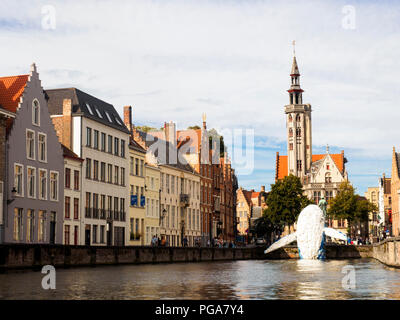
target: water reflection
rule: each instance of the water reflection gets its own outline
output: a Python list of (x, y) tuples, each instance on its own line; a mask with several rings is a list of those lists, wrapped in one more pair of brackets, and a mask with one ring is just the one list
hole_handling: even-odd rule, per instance
[[(182, 263), (174, 264), (115, 266), (89, 268), (57, 269), (57, 290), (43, 290), (41, 286), (42, 274), (38, 272), (24, 272), (0, 274), (0, 299), (400, 299), (400, 270), (387, 268), (375, 260), (361, 259), (359, 260), (329, 260), (325, 261), (315, 260), (244, 261), (201, 263)], [(347, 265), (354, 266), (356, 274), (356, 287), (353, 291), (342, 288), (342, 268)]]

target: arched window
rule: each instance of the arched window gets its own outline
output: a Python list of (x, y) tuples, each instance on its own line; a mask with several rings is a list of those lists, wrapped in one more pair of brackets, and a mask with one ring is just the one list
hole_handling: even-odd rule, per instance
[(297, 122), (300, 122), (301, 118), (299, 114), (297, 114), (296, 119)]
[(327, 172), (325, 175), (325, 183), (331, 183), (332, 181), (331, 175), (330, 172)]
[(293, 137), (293, 129), (291, 128), (289, 128), (289, 137)]
[(40, 105), (37, 99), (35, 99), (32, 104), (32, 123), (35, 125), (39, 126), (40, 124)]
[(294, 121), (293, 120), (292, 115), (289, 115), (288, 120), (290, 122)]
[(296, 135), (297, 137), (301, 137), (301, 128), (297, 128), (296, 131)]

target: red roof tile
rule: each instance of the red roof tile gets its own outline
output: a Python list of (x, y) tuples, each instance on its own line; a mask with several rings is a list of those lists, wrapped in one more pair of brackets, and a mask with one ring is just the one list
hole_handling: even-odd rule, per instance
[(7, 110), (15, 113), (19, 103), (21, 95), (22, 95), (27, 82), (30, 75), (19, 75), (21, 76), (0, 77), (0, 104), (3, 108)]

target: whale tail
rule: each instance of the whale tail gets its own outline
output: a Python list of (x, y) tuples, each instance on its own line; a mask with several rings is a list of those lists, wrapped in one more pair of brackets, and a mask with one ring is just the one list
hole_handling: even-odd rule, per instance
[(341, 240), (347, 241), (347, 236), (341, 232), (336, 230), (332, 228), (325, 227), (324, 230), (325, 235), (331, 237), (331, 238), (335, 238)]
[(293, 233), (288, 235), (275, 242), (263, 252), (266, 254), (269, 253), (287, 245), (297, 240), (297, 236), (296, 232)]

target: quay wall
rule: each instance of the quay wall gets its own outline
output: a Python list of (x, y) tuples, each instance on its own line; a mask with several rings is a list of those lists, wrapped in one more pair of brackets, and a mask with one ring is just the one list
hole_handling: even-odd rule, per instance
[(373, 246), (373, 257), (386, 265), (393, 267), (400, 268), (400, 237), (395, 237), (397, 238), (392, 238), (386, 239), (379, 243)]
[[(10, 269), (40, 269), (44, 265), (50, 265), (67, 268), (71, 267), (105, 265), (130, 264), (163, 263), (241, 260), (260, 259), (299, 259), (298, 251), (296, 246), (288, 246), (265, 255), (264, 253), (265, 247), (220, 248), (194, 247), (161, 247), (139, 246), (113, 247), (47, 245), (37, 244), (2, 244), (0, 248), (0, 271)], [(327, 246), (327, 259), (342, 259), (372, 257), (372, 246)]]

